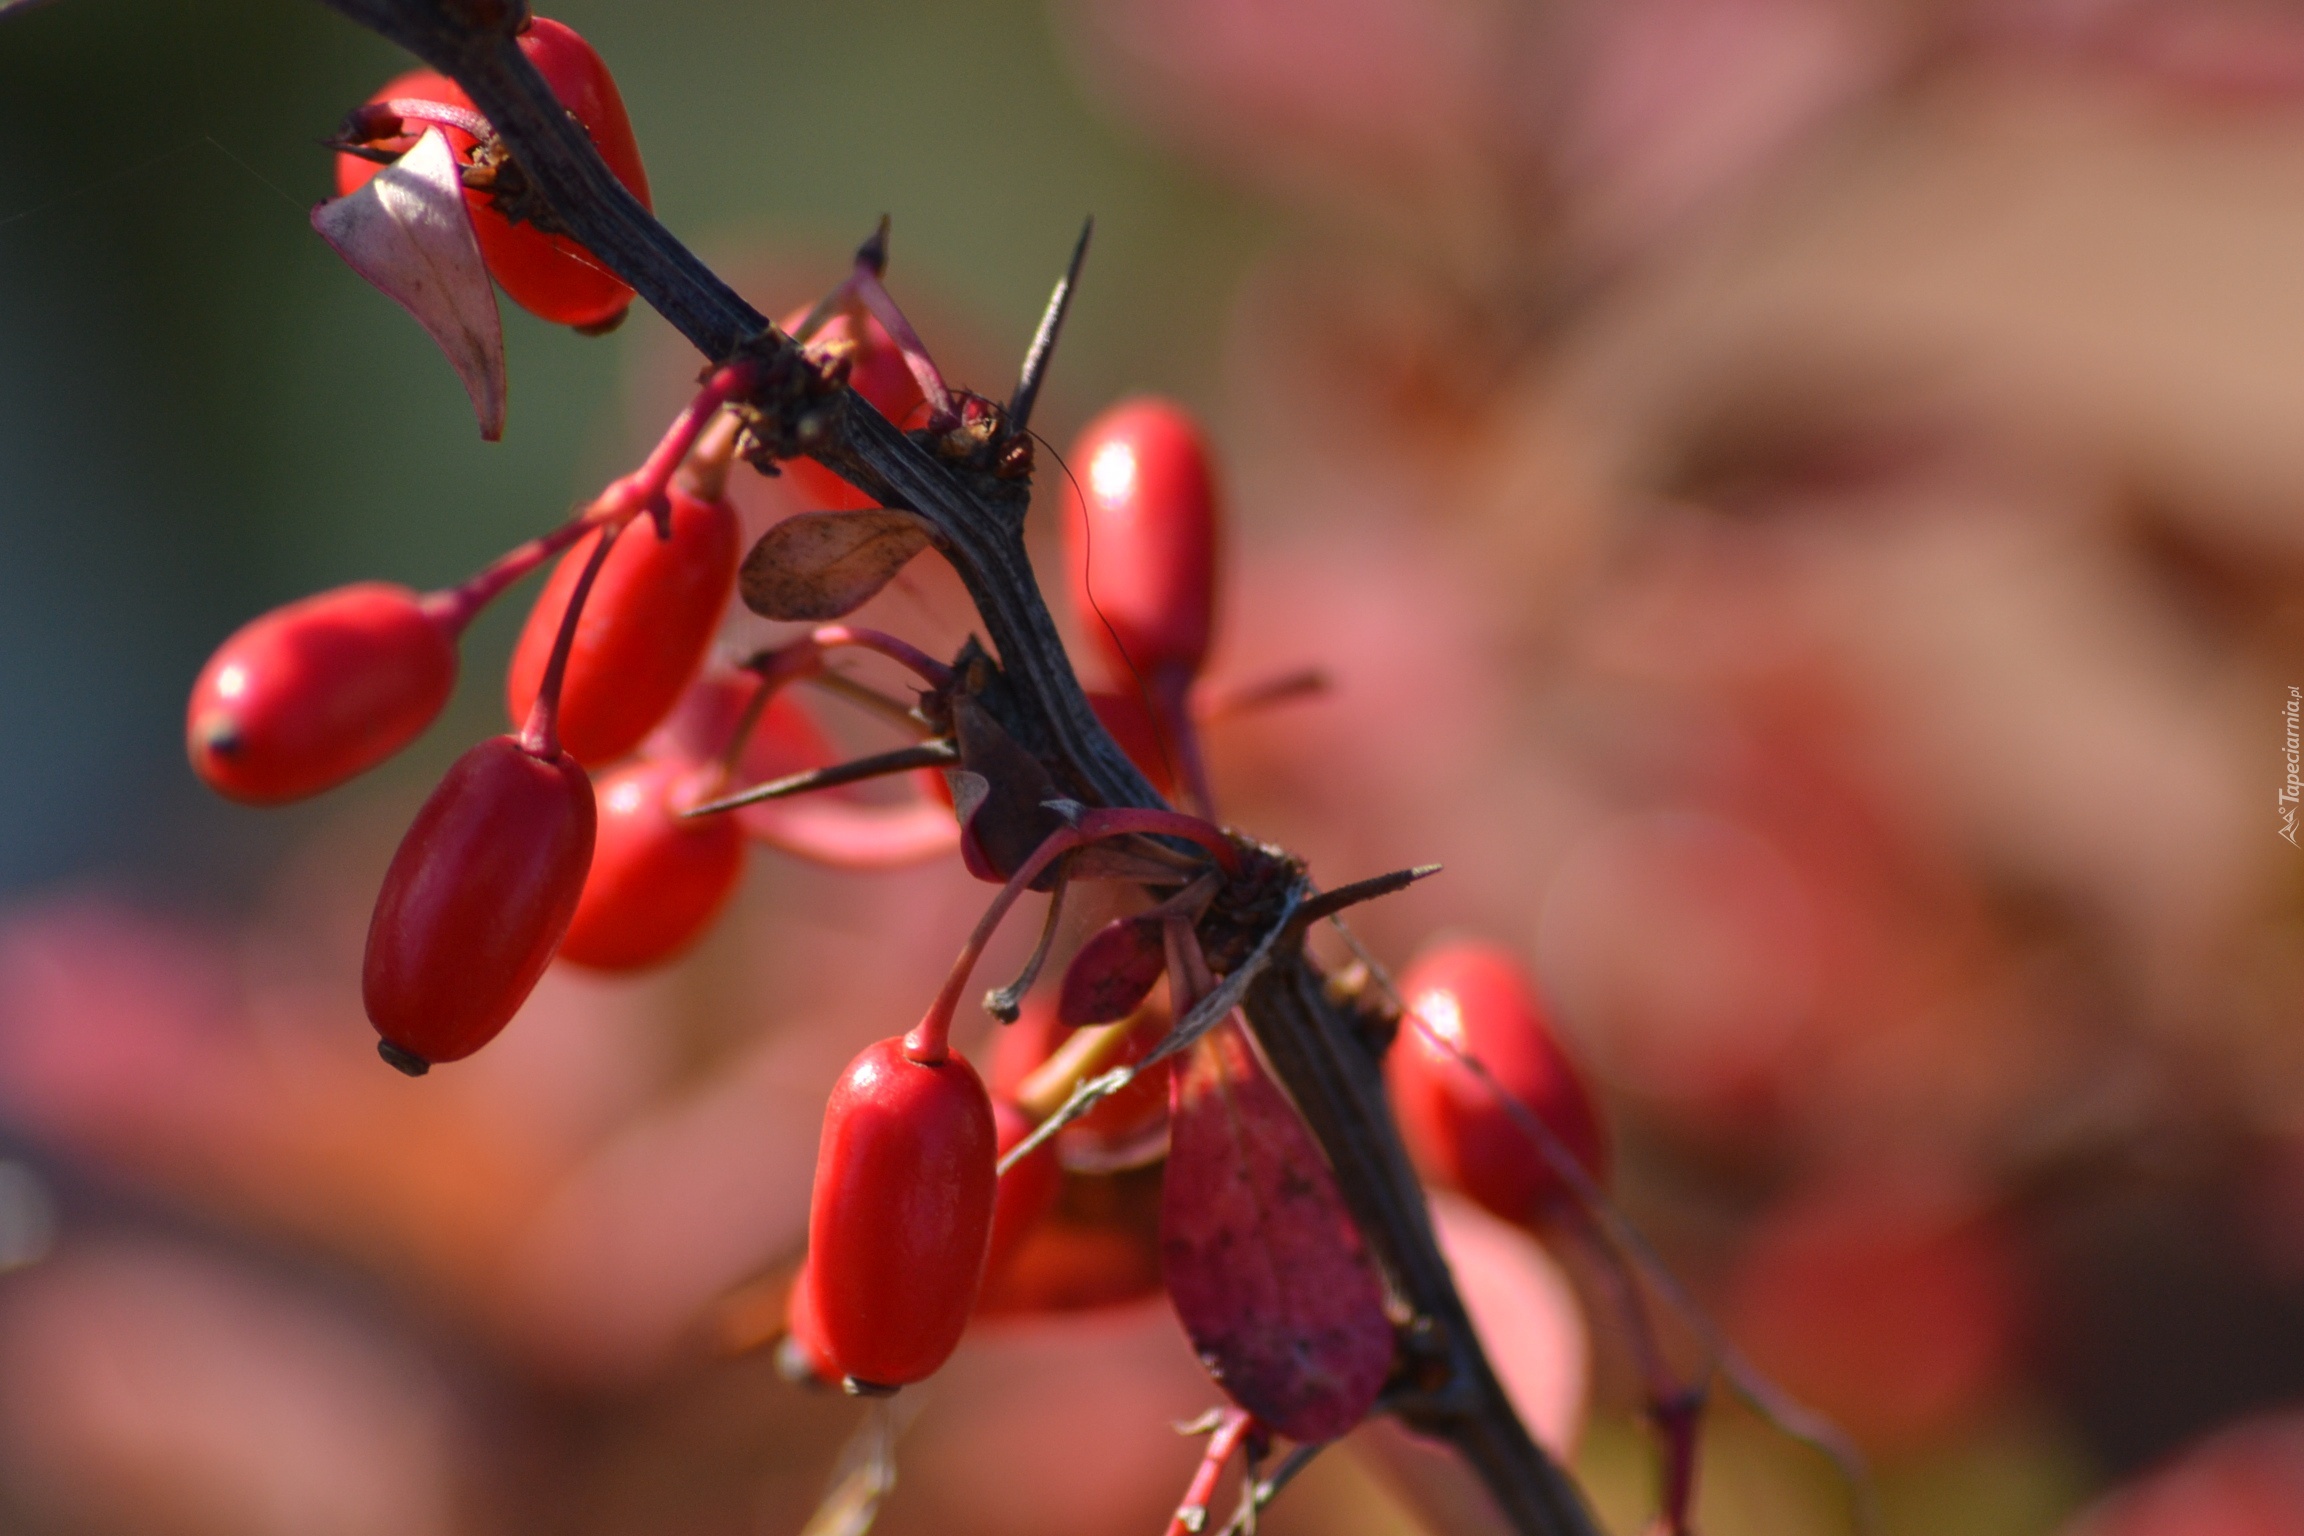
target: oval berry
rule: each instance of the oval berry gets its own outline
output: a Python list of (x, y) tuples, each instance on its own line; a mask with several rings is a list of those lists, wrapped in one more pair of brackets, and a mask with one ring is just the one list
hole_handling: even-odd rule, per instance
[(193, 768), (217, 793), (251, 804), (280, 804), (339, 785), (402, 749), (436, 718), (453, 688), (458, 666), (456, 640), (427, 614), (418, 593), (387, 583), (359, 583), (292, 603), (254, 620), (229, 637), (203, 668), (192, 690), (187, 712), (187, 748)]
[(1497, 1081), (1492, 1088), (1451, 1052), (1405, 1019), (1387, 1061), (1387, 1074), (1401, 1130), (1420, 1167), (1436, 1182), (1457, 1187), (1498, 1216), (1525, 1226), (1566, 1191), (1536, 1141), (1499, 1098), (1497, 1087), (1531, 1110), (1596, 1181), (1606, 1177), (1608, 1153), (1602, 1122), (1582, 1079), (1548, 1024), (1532, 980), (1512, 953), (1496, 945), (1464, 939), (1433, 946), (1402, 978), (1401, 993), (1408, 1007), (1438, 1035), (1482, 1062)]
[[(548, 321), (596, 331), (614, 325), (629, 307), (633, 292), (575, 240), (543, 232), (534, 223), (510, 221), (486, 191), (468, 188), (466, 198), (478, 242), (490, 273), (513, 301)], [(538, 16), (517, 43), (562, 104), (581, 124), (611, 171), (644, 207), (653, 207), (646, 175), (625, 107), (608, 68), (586, 41), (562, 23)], [(429, 71), (416, 71), (389, 82), (371, 101), (411, 98), (471, 109), (469, 98), (449, 79)], [(339, 155), (336, 173), (340, 192), (350, 193), (375, 175), (380, 166), (356, 156)], [(448, 129), (448, 139), (460, 160), (467, 159), (475, 141), (460, 130)], [(410, 124), (416, 131), (373, 146), (400, 153), (413, 144), (424, 125)]]
[(1149, 686), (1166, 707), (1180, 707), (1184, 690), (1205, 660), (1212, 632), (1219, 517), (1209, 451), (1197, 423), (1183, 408), (1162, 398), (1144, 397), (1123, 402), (1092, 421), (1075, 443), (1070, 462), (1078, 478), (1067, 482), (1062, 532), (1075, 615), (1089, 645), (1102, 658), (1115, 689)]
[[(864, 314), (860, 332), (854, 316), (844, 310), (831, 316), (806, 343), (814, 353), (844, 348), (849, 358), (848, 384), (890, 422), (904, 428), (915, 425), (914, 417), (923, 409), (926, 399), (899, 346), (876, 318)], [(881, 504), (815, 461), (804, 457), (784, 461), (780, 467), (810, 510), (864, 510)], [(808, 315), (807, 307), (785, 316), (780, 325), (789, 333)]]
[(995, 1201), (997, 1135), (991, 1103), (974, 1069), (956, 1053), (933, 1065), (909, 1060), (900, 1037), (868, 1045), (842, 1074), (827, 1105), (812, 1196), (807, 1280), (828, 1351), (844, 1373), (864, 1383), (891, 1388), (926, 1378), (951, 1354), (964, 1329), (983, 1274)]
[(558, 951), (563, 959), (590, 968), (615, 971), (641, 969), (671, 959), (702, 933), (731, 895), (744, 867), (745, 837), (733, 815), (684, 818), (680, 811), (698, 802), (697, 790), (718, 777), (716, 771), (673, 760), (635, 762), (604, 777), (595, 785), (598, 817), (594, 852), (576, 912)]
[(575, 911), (594, 847), (595, 809), (590, 779), (565, 751), (548, 760), (530, 753), (513, 736), (484, 740), (457, 761), (422, 807), (389, 865), (369, 929), (363, 971), (363, 1002), (395, 1065), (412, 1072), (469, 1055), (492, 1039), (519, 1009), (548, 964)]
[[(594, 767), (630, 753), (670, 711), (700, 667), (734, 587), (740, 542), (738, 515), (725, 500), (702, 501), (673, 489), (670, 539), (658, 538), (652, 520), (640, 517), (623, 530), (597, 577), (579, 619), (563, 682), (557, 725), (562, 744), (580, 763)], [(508, 672), (507, 703), (515, 725), (525, 722), (534, 703), (571, 596), (601, 534), (592, 533), (565, 552), (527, 618)]]

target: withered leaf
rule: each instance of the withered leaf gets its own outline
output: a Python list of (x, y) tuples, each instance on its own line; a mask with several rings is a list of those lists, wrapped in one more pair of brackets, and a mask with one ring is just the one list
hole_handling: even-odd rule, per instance
[(1166, 962), (1160, 919), (1141, 915), (1112, 920), (1080, 947), (1066, 971), (1060, 992), (1059, 1017), (1064, 1025), (1075, 1027), (1117, 1021), (1131, 1015), (1163, 974)]
[[(956, 807), (963, 830), (962, 850), (971, 873), (984, 880), (1002, 882), (1025, 862), (1047, 837), (1066, 823), (1048, 804), (1061, 794), (1046, 766), (1014, 740), (996, 718), (972, 696), (963, 693), (952, 701), (954, 733), (963, 769), (952, 777)], [(1043, 890), (1055, 881), (1053, 866), (1034, 885)], [(982, 793), (965, 781), (971, 776), (983, 781)]]
[(746, 606), (767, 618), (788, 621), (826, 621), (844, 617), (875, 595), (930, 542), (927, 522), (909, 511), (873, 509), (800, 513), (773, 525), (747, 554), (740, 575), (740, 590)]
[(1233, 1400), (1289, 1439), (1313, 1443), (1339, 1437), (1368, 1415), (1390, 1370), (1394, 1345), (1379, 1278), (1313, 1138), (1265, 1071), (1234, 1017), (1202, 1037), (1180, 1061), (1172, 1077), (1170, 1152), (1163, 1183), (1162, 1270), (1176, 1312), (1210, 1373)]
[(439, 128), (430, 128), (407, 153), (350, 195), (319, 204), (312, 210), (311, 225), (357, 273), (404, 308), (426, 329), (454, 368), (472, 400), (483, 439), (496, 442), (503, 433), (507, 391), (501, 323), (493, 286), (471, 224), (456, 156)]

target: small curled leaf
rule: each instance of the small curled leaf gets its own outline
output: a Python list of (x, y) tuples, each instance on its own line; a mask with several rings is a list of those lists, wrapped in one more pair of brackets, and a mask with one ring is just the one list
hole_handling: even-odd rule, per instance
[(849, 614), (879, 592), (914, 557), (930, 544), (928, 525), (914, 513), (878, 508), (864, 510), (808, 512), (789, 517), (770, 528), (747, 555), (739, 577), (743, 602), (756, 613), (780, 621), (829, 621)]
[(317, 205), (310, 216), (313, 227), (366, 281), (403, 306), (429, 333), (455, 369), (472, 400), (484, 441), (502, 438), (508, 392), (501, 323), (492, 282), (472, 226), (456, 156), (439, 128), (430, 128), (410, 150), (352, 194)]

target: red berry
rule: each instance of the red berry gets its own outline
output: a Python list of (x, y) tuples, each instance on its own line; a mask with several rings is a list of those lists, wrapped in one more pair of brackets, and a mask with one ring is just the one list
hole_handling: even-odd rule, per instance
[[(741, 536), (737, 514), (725, 500), (703, 501), (671, 490), (672, 535), (659, 539), (651, 519), (638, 518), (621, 533), (594, 583), (578, 624), (563, 683), (557, 727), (563, 745), (580, 762), (593, 767), (628, 754), (665, 718), (697, 672), (733, 589)], [(600, 535), (595, 532), (566, 551), (533, 607), (514, 653), (508, 675), (508, 704), (514, 724), (524, 723), (533, 706), (570, 599)]]
[(187, 713), (187, 745), (193, 769), (218, 793), (253, 805), (286, 803), (331, 788), (391, 756), (421, 733), (443, 708), (457, 674), (456, 639), (426, 614), (419, 595), (403, 586), (363, 582), (301, 600), (253, 620), (230, 637), (209, 660), (193, 687)]
[(734, 816), (725, 814), (688, 819), (679, 812), (698, 801), (697, 791), (717, 778), (717, 772), (674, 760), (635, 762), (604, 777), (595, 785), (598, 813), (595, 849), (576, 912), (558, 951), (563, 959), (595, 969), (628, 970), (652, 966), (672, 957), (704, 931), (731, 894), (743, 869), (745, 838)]
[(845, 1070), (827, 1105), (812, 1196), (807, 1280), (829, 1353), (848, 1377), (889, 1388), (917, 1381), (934, 1372), (952, 1352), (965, 1328), (984, 1270), (995, 1200), (997, 1135), (990, 1101), (974, 1069), (956, 1053), (932, 1065), (908, 1059), (901, 1037), (869, 1045)]
[[(999, 1177), (985, 1268), (986, 1284), (1003, 1271), (1024, 1240), (1053, 1207), (1060, 1192), (1063, 1177), (1051, 1139)], [(1005, 1100), (993, 1101), (998, 1153), (1003, 1156), (1030, 1135), (1036, 1123), (1015, 1105)]]
[(456, 762), (421, 809), (392, 859), (370, 924), (363, 971), (365, 1009), (385, 1042), (387, 1059), (412, 1072), (469, 1055), (492, 1039), (518, 1010), (550, 961), (576, 909), (595, 841), (594, 796), (586, 773), (564, 750), (550, 761), (533, 755), (514, 737), (482, 741)]
[[(497, 282), (515, 302), (554, 323), (596, 329), (615, 323), (629, 306), (633, 293), (576, 241), (507, 219), (485, 191), (467, 190), (466, 199), (484, 259)], [(653, 207), (646, 176), (626, 111), (608, 68), (588, 43), (566, 25), (539, 16), (519, 39), (519, 48), (544, 77), (557, 99), (584, 128), (611, 171), (644, 207)], [(405, 97), (470, 108), (470, 101), (453, 82), (430, 71), (417, 71), (389, 82), (371, 101)], [(339, 190), (348, 194), (377, 174), (378, 165), (355, 156), (339, 155), (337, 169)], [(409, 124), (416, 131), (374, 147), (401, 152), (413, 144), (423, 125)], [(450, 128), (447, 138), (461, 159), (474, 143), (469, 135)]]
[(1601, 1120), (1580, 1076), (1548, 1025), (1532, 980), (1511, 952), (1493, 944), (1464, 940), (1438, 944), (1421, 956), (1401, 981), (1407, 1007), (1442, 1037), (1482, 1062), (1497, 1081), (1492, 1088), (1445, 1048), (1405, 1019), (1387, 1061), (1387, 1072), (1396, 1113), (1408, 1146), (1429, 1178), (1460, 1189), (1501, 1218), (1526, 1225), (1566, 1192), (1535, 1140), (1507, 1108), (1496, 1087), (1532, 1111), (1596, 1181), (1606, 1178), (1608, 1154)]
[(1184, 690), (1205, 661), (1212, 631), (1218, 536), (1216, 497), (1208, 447), (1194, 418), (1173, 402), (1147, 397), (1123, 402), (1092, 421), (1076, 442), (1069, 461), (1078, 483), (1068, 480), (1062, 528), (1075, 617), (1090, 647), (1102, 657), (1114, 688), (1150, 687), (1164, 707), (1180, 709)]
[[(806, 344), (813, 350), (824, 351), (833, 346), (847, 347), (850, 359), (848, 384), (884, 417), (901, 428), (915, 425), (913, 418), (925, 405), (923, 393), (900, 348), (877, 319), (864, 315), (861, 340), (851, 315), (841, 311), (825, 322)], [(859, 510), (880, 504), (810, 458), (795, 458), (779, 466), (811, 510)], [(785, 316), (780, 325), (789, 333), (808, 315), (807, 307)]]

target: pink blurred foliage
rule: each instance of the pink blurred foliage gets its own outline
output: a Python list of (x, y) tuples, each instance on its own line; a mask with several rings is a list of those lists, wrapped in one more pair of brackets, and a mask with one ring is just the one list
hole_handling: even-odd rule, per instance
[(444, 1536), (459, 1529), (456, 1441), (469, 1435), (442, 1379), (404, 1339), (377, 1332), (366, 1319), (305, 1289), (165, 1241), (100, 1239), (74, 1244), (0, 1291), (0, 1465), (14, 1505), (48, 1529), (141, 1531), (167, 1536)]
[(2304, 1413), (2293, 1410), (2250, 1418), (2218, 1432), (2175, 1456), (2165, 1465), (2108, 1497), (2066, 1528), (2069, 1536), (2296, 1536), (2304, 1531)]

